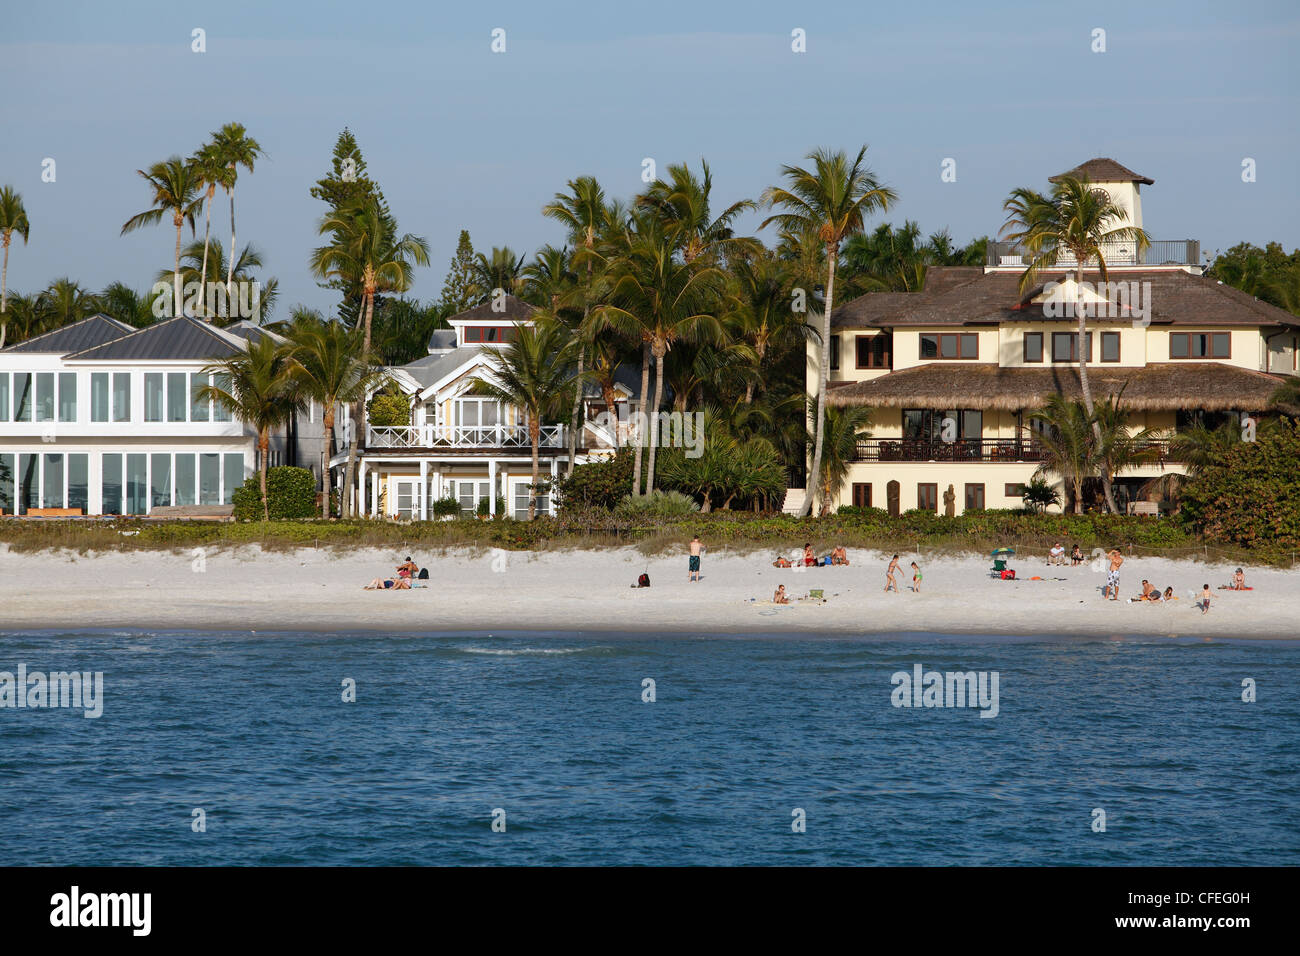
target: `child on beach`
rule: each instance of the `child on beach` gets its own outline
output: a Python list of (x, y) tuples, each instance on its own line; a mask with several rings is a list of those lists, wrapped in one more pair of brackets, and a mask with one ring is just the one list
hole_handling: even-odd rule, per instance
[(914, 593), (919, 593), (922, 578), (922, 574), (916, 561), (910, 563), (914, 573), (912, 588)]
[(895, 553), (887, 569), (887, 580), (884, 593), (888, 593), (891, 589), (898, 594), (898, 587), (894, 574), (899, 568), (898, 559), (899, 561), (899, 555)]
[(707, 548), (702, 544), (698, 535), (695, 535), (690, 543), (689, 551), (688, 570), (688, 583), (694, 582), (698, 583), (699, 577), (702, 552)]
[(1211, 594), (1210, 585), (1204, 583), (1200, 602), (1197, 602), (1203, 614), (1207, 613), (1211, 602)]
[(1073, 545), (1070, 557), (1072, 566), (1076, 566), (1084, 562), (1085, 558), (1078, 544), (1077, 543)]

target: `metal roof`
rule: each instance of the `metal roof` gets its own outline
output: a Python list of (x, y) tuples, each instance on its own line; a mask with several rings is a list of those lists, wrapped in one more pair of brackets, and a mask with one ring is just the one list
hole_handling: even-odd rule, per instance
[(241, 352), (247, 347), (245, 339), (192, 317), (177, 317), (133, 332), (115, 340), (68, 355), (67, 359), (84, 361), (175, 360), (202, 360), (226, 358)]
[(63, 354), (89, 349), (116, 340), (136, 331), (134, 327), (102, 313), (98, 313), (90, 317), (5, 348), (6, 352), (50, 353)]

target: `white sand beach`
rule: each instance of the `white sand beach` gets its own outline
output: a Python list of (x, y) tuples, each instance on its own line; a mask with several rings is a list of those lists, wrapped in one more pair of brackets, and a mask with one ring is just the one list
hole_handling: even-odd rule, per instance
[[(430, 567), (429, 587), (403, 591), (364, 591), (361, 586), (378, 575), (390, 576), (406, 553), (313, 551), (263, 552), (256, 547), (206, 553), (127, 552), (84, 556), (68, 553), (19, 554), (0, 549), (0, 631), (70, 628), (114, 628), (248, 630), (502, 631), (507, 630), (608, 631), (675, 634), (824, 632), (848, 635), (922, 631), (1019, 635), (1039, 634), (1294, 639), (1300, 630), (1300, 571), (1246, 568), (1250, 592), (1223, 591), (1235, 566), (1134, 557), (1123, 565), (1121, 602), (1102, 601), (1105, 574), (1089, 566), (1048, 568), (1041, 556), (1014, 558), (1018, 581), (990, 579), (987, 559), (976, 556), (925, 560), (922, 592), (910, 592), (912, 553), (901, 556), (900, 593), (882, 593), (888, 555), (850, 551), (851, 566), (800, 570), (772, 568), (770, 552), (705, 554), (701, 582), (688, 584), (685, 551), (646, 558), (632, 548), (606, 551), (412, 553), (417, 563)], [(1170, 605), (1129, 604), (1144, 578), (1179, 595)], [(827, 602), (773, 606), (769, 599), (780, 582), (793, 599), (819, 587)], [(1204, 615), (1194, 606), (1195, 594), (1207, 581), (1215, 591), (1210, 611)], [(630, 588), (643, 570), (651, 575), (650, 589)]]

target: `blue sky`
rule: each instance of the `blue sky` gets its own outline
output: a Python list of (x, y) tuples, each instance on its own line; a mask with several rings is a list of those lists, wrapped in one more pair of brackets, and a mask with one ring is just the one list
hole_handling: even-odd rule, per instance
[[(243, 122), (269, 154), (236, 189), (239, 239), (258, 243), (281, 286), (280, 318), (296, 302), (329, 310), (336, 296), (318, 288), (306, 265), (322, 206), (307, 191), (327, 170), (336, 134), (350, 125), (403, 230), (428, 238), (433, 265), (418, 272), (413, 297), (436, 299), (460, 229), (468, 228), (478, 251), (505, 244), (522, 253), (564, 236), (539, 210), (574, 175), (593, 173), (613, 196), (641, 189), (642, 160), (711, 162), (718, 204), (756, 195), (815, 146), (852, 149), (866, 142), (870, 164), (901, 197), (889, 220), (916, 219), (927, 233), (946, 226), (959, 242), (999, 229), (1003, 198), (1015, 186), (1046, 187), (1046, 178), (1093, 156), (1110, 156), (1157, 181), (1142, 194), (1145, 225), (1154, 239), (1198, 238), (1208, 251), (1244, 240), (1300, 245), (1300, 68), (1293, 52), (1300, 38), (1300, 7), (1291, 2), (1041, 4), (709, 2), (604, 3), (244, 2), (201, 4), (115, 0), (113, 4), (44, 2), (9, 5), (0, 42), (0, 181), (22, 192), (32, 223), (31, 244), (10, 251), (10, 288), (31, 292), (66, 274), (95, 290), (119, 278), (143, 291), (171, 261), (175, 232), (163, 225), (119, 238), (120, 225), (149, 202), (137, 169), (175, 153), (188, 155), (225, 121)], [(220, 202), (213, 212), (213, 234), (228, 238), (228, 213)], [(191, 53), (191, 30), (206, 30), (206, 53)], [(491, 31), (506, 30), (506, 53), (491, 53)], [(806, 30), (807, 53), (790, 51), (794, 28)], [(1257, 182), (1240, 180), (1245, 156), (1257, 161)], [(956, 159), (957, 182), (941, 182), (941, 162)], [(40, 181), (45, 157), (57, 161), (57, 182)], [(1093, 29), (1106, 30), (1106, 53), (1091, 52)]]

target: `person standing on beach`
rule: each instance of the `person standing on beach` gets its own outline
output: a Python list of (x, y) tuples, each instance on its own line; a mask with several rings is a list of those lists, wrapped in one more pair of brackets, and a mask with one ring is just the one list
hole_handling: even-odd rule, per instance
[(1208, 583), (1204, 583), (1201, 595), (1200, 607), (1203, 614), (1207, 613), (1209, 609), (1212, 597), (1210, 587)]
[(910, 562), (914, 573), (912, 588), (914, 593), (919, 593), (922, 579), (922, 573), (916, 561)]
[(695, 535), (690, 543), (688, 567), (688, 583), (693, 582), (698, 583), (700, 570), (701, 556), (703, 551), (706, 550), (698, 535)]
[(1111, 601), (1118, 601), (1120, 570), (1124, 559), (1118, 548), (1112, 548), (1109, 553), (1110, 559), (1106, 588), (1104, 592), (1104, 596), (1108, 595)]
[(899, 570), (899, 555), (895, 553), (887, 569), (887, 579), (884, 593), (888, 593), (891, 589), (898, 594), (898, 589), (897, 582), (894, 576), (895, 572)]

